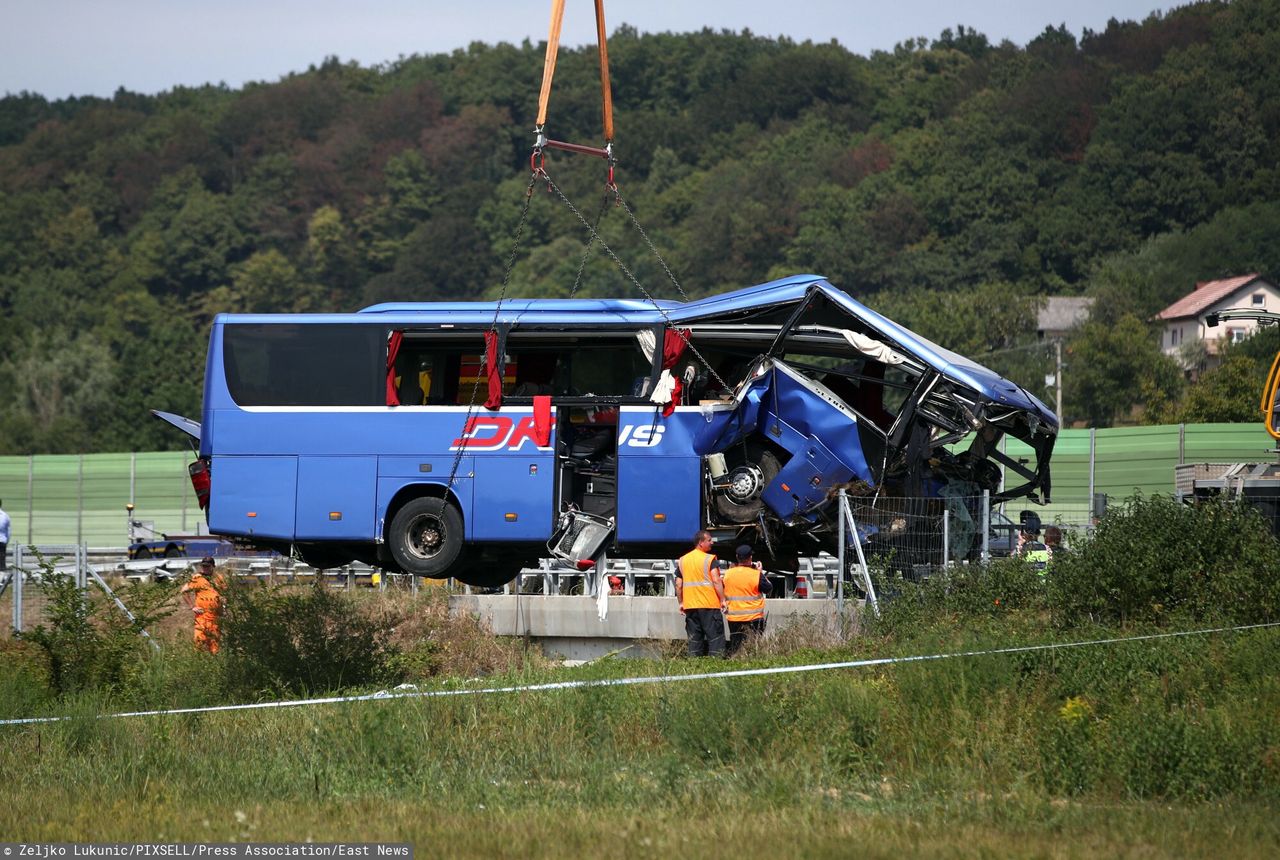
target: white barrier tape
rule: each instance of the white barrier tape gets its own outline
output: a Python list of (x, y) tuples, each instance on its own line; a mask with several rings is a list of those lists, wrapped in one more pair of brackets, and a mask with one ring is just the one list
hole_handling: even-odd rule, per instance
[[(1280, 627), (1280, 621), (1258, 624), (1103, 639), (924, 655), (878, 658), (841, 662), (736, 670), (693, 674), (552, 682), (539, 684), (469, 689), (394, 692), (382, 691), (370, 694), (257, 703), (129, 712), (97, 715), (97, 719), (138, 717), (283, 708), (353, 702), (545, 691), (584, 688), (637, 685), (835, 670), (971, 657), (1043, 651), (1235, 632)], [(50, 716), (0, 720), (0, 725), (11, 725), (58, 722), (74, 718), (69, 716)]]

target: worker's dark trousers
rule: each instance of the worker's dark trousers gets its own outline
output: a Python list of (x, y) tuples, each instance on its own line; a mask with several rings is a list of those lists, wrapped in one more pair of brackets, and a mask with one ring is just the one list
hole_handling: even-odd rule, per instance
[(6, 560), (7, 556), (7, 543), (3, 542), (0, 542), (0, 572), (7, 571), (7, 565)]
[(707, 656), (724, 657), (725, 643), (722, 612), (718, 609), (690, 609), (685, 611), (685, 623), (688, 640), (688, 656)]
[(727, 655), (732, 655), (740, 649), (748, 636), (759, 636), (763, 634), (765, 625), (764, 617), (750, 621), (738, 622), (730, 621), (728, 625), (730, 634), (727, 651)]

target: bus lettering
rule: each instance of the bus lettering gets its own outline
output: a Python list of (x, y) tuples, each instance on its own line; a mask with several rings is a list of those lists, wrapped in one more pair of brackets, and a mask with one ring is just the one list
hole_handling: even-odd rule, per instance
[(518, 451), (522, 449), (526, 442), (532, 442), (534, 447), (538, 448), (535, 420), (533, 416), (522, 417), (518, 423), (507, 417), (501, 416), (475, 416), (468, 421), (466, 430), (461, 437), (454, 439), (449, 450), (454, 451), (464, 448), (469, 451), (492, 451), (505, 450)]
[[(455, 451), (461, 448), (479, 451), (500, 449), (510, 433), (513, 425), (512, 419), (502, 416), (474, 416), (469, 419), (461, 437), (454, 439), (449, 450)], [(490, 432), (489, 436), (480, 436), (485, 432)]]
[(632, 447), (653, 447), (659, 444), (666, 428), (662, 425), (653, 426), (649, 425), (628, 426), (623, 429), (620, 443)]

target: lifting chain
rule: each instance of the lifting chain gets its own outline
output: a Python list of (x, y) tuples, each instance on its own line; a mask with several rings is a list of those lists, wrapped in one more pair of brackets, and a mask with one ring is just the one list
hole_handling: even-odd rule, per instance
[(693, 354), (708, 370), (711, 375), (724, 390), (731, 390), (730, 386), (722, 379), (711, 364), (693, 345), (689, 339), (674, 323), (652, 294), (644, 287), (597, 231), (560, 188), (543, 169), (541, 176), (546, 182), (548, 187), (570, 210), (588, 230), (592, 239), (600, 243), (601, 247), (625, 276), (655, 308), (671, 330), (675, 332)]
[[(525, 194), (525, 199), (510, 254), (509, 254), (489, 331), (493, 332), (497, 330), (501, 307), (509, 285), (510, 278), (520, 246), (532, 199), (534, 186), (540, 178), (545, 178), (550, 182), (538, 158), (542, 154), (536, 150), (531, 159), (531, 175)], [(482, 365), (474, 380), (462, 430), (459, 436), (461, 440), (455, 455), (446, 487), (449, 491), (453, 488), (462, 459), (467, 447), (467, 436), (476, 406), (481, 377), (483, 373), (483, 354)]]

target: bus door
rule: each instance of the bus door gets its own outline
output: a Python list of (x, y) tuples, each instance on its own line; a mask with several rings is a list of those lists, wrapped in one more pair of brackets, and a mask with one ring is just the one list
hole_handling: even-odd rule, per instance
[(705, 525), (702, 520), (701, 458), (693, 452), (690, 430), (703, 420), (701, 414), (692, 410), (681, 410), (666, 418), (662, 417), (660, 407), (636, 405), (622, 409), (618, 438), (618, 539), (620, 543), (687, 543), (696, 531)]
[[(629, 496), (653, 491), (646, 477), (628, 484), (622, 473), (627, 414), (638, 407), (651, 416), (655, 409), (642, 407), (657, 375), (651, 336), (646, 347), (634, 329), (608, 329), (596, 328), (565, 329), (553, 334), (532, 331), (525, 333), (527, 353), (518, 355), (518, 363), (545, 350), (540, 377), (535, 373), (524, 374), (526, 379), (545, 382), (555, 405), (557, 449), (556, 508), (559, 513), (573, 509), (614, 520), (620, 530)], [(514, 331), (510, 343), (520, 342)], [(529, 366), (539, 371), (536, 361)]]

